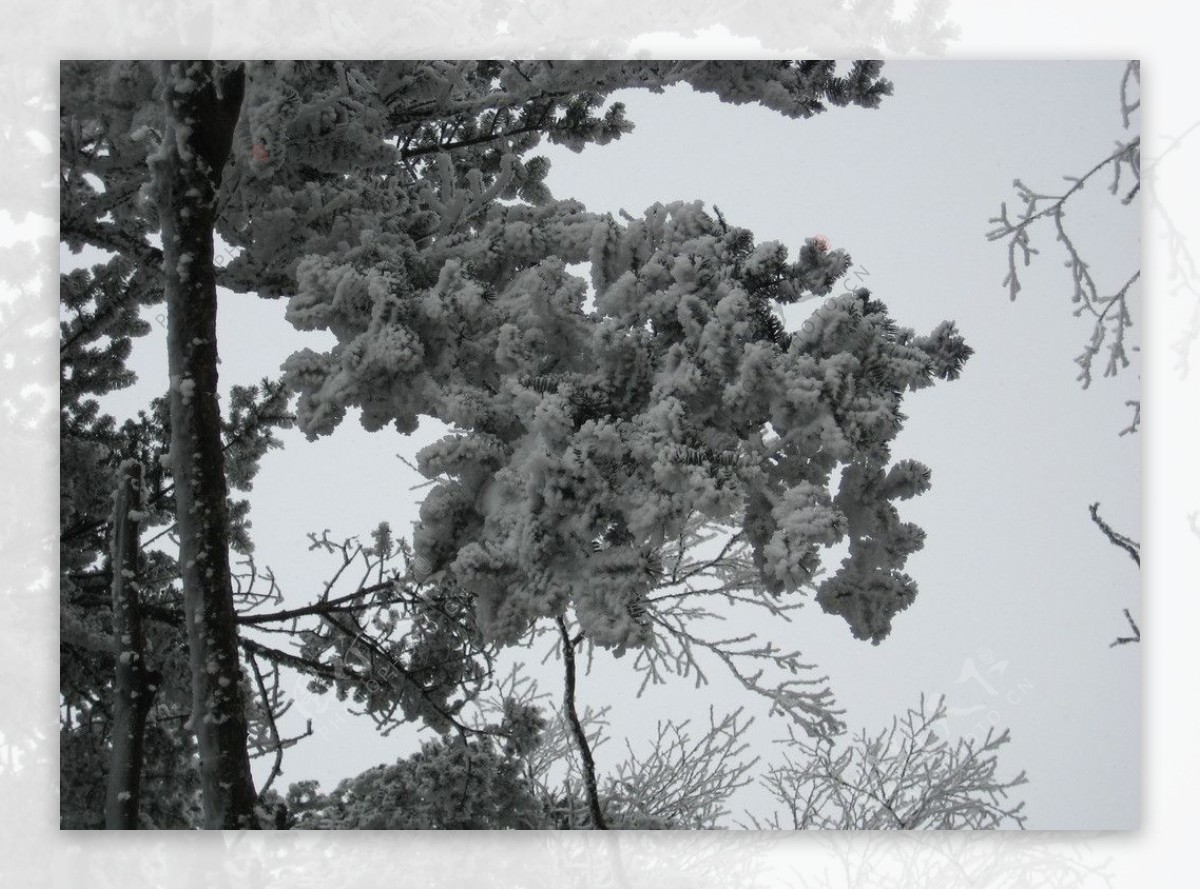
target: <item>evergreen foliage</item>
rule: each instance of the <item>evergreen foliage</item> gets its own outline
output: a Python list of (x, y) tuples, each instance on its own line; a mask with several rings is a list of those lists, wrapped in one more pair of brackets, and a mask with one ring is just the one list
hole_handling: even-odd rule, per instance
[[(901, 570), (924, 536), (894, 505), (929, 488), (929, 469), (891, 456), (905, 393), (957, 377), (971, 352), (950, 321), (918, 336), (866, 292), (831, 297), (799, 330), (788, 330), (777, 307), (829, 294), (851, 265), (849, 254), (809, 240), (795, 256), (695, 203), (658, 204), (619, 221), (550, 194), (541, 140), (578, 150), (618, 139), (633, 127), (613, 91), (681, 85), (802, 120), (834, 106), (874, 107), (891, 91), (878, 62), (768, 61), (710, 62), (404, 62), (86, 63), (63, 64), (61, 239), (70, 249), (102, 251), (103, 261), (62, 275), (62, 677), (63, 825), (95, 825), (111, 743), (113, 676), (109, 502), (124, 458), (145, 465), (144, 540), (134, 573), (146, 627), (146, 662), (162, 677), (146, 727), (142, 824), (159, 828), (196, 824), (199, 793), (208, 825), (251, 824), (250, 814), (230, 811), (195, 758), (196, 721), (223, 722), (212, 701), (247, 723), (246, 745), (275, 758), (270, 787), (288, 745), (275, 722), (288, 707), (280, 672), (295, 671), (367, 713), (384, 732), (415, 720), (441, 734), (415, 755), (346, 781), (327, 798), (303, 783), (283, 797), (259, 788), (260, 821), (280, 827), (674, 827), (715, 825), (729, 793), (744, 782), (738, 717), (716, 720), (695, 746), (680, 726), (661, 725), (654, 753), (596, 782), (588, 713), (574, 714), (572, 688), (555, 722), (518, 697), (502, 701), (503, 720), (474, 719), (498, 649), (558, 624), (567, 661), (581, 645), (630, 654), (650, 683), (670, 674), (703, 677), (695, 654), (705, 651), (804, 730), (823, 733), (841, 726), (824, 678), (771, 642), (703, 639), (696, 622), (716, 614), (689, 597), (750, 604), (782, 617), (813, 591), (824, 610), (843, 616), (855, 636), (879, 643), (916, 596), (916, 582)], [(247, 502), (209, 504), (174, 446), (215, 402), (216, 345), (179, 328), (196, 283), (287, 301), (287, 319), (297, 330), (330, 332), (334, 346), (291, 355), (280, 380), (234, 387), (204, 465), (235, 490), (249, 491), (260, 461), (293, 423), (310, 438), (330, 434), (353, 408), (367, 429), (412, 432), (426, 418), (453, 429), (416, 457), (430, 483), (410, 545), (381, 524), (371, 544), (313, 536), (312, 544), (343, 563), (308, 605), (278, 609), (283, 592), (253, 562)], [(172, 391), (121, 425), (96, 400), (133, 380), (125, 362), (164, 293), (170, 296)], [(228, 527), (206, 526), (202, 557), (242, 555), (246, 571), (230, 570), (230, 596), (206, 587), (181, 608), (179, 579), (197, 589), (195, 563), (159, 541), (190, 523), (181, 492), (206, 516), (228, 509)], [(237, 642), (243, 662), (219, 665), (211, 695), (200, 693), (205, 633), (189, 633), (193, 613)], [(724, 529), (728, 542), (716, 560), (694, 556), (706, 528)], [(822, 581), (821, 548), (849, 540), (849, 556)], [(551, 791), (538, 775), (566, 759), (577, 782)], [(360, 559), (367, 568), (356, 589), (335, 596), (334, 583)], [(771, 686), (747, 661), (799, 676)], [(227, 264), (210, 261), (214, 234), (231, 248)], [(568, 269), (588, 265), (589, 282)]]

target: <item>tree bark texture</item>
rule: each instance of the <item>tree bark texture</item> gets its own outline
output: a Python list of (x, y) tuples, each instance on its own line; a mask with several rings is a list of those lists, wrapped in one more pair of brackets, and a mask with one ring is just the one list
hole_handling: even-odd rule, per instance
[(238, 67), (220, 73), (213, 62), (165, 62), (163, 76), (166, 122), (162, 148), (154, 160), (164, 257), (164, 283), (168, 321), (168, 359), (170, 376), (171, 462), (174, 475), (183, 595), (193, 689), (191, 728), (197, 737), (205, 828), (218, 829), (256, 828), (256, 797), (248, 756), (246, 706), (229, 561), (229, 521), (217, 391), (216, 292), (214, 257), (214, 219), (222, 172), (228, 160), (244, 90), (244, 68)]
[(145, 639), (143, 630), (137, 574), (142, 477), (142, 466), (134, 459), (121, 464), (118, 486), (114, 494), (111, 559), (112, 575), (112, 624), (116, 661), (112, 710), (111, 749), (105, 808), (105, 828), (119, 830), (139, 828), (140, 790), (146, 721), (159, 681), (157, 672), (150, 670), (145, 661)]
[(561, 636), (565, 670), (564, 709), (582, 761), (582, 769), (590, 816), (595, 830), (608, 830), (608, 826), (600, 803), (595, 772), (595, 764), (586, 733), (578, 714), (575, 702), (576, 683), (575, 644), (571, 637), (564, 619), (560, 616), (557, 621)]

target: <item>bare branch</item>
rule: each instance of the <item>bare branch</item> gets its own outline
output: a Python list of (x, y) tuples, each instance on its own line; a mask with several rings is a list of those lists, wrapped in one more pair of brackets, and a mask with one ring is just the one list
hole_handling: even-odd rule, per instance
[(1118, 636), (1110, 645), (1110, 649), (1120, 645), (1141, 642), (1141, 634), (1140, 629), (1132, 617), (1128, 609), (1124, 609), (1123, 613), (1132, 630), (1132, 636)]
[(617, 766), (616, 773), (608, 782), (606, 797), (616, 809), (623, 828), (651, 827), (660, 828), (715, 828), (719, 819), (729, 813), (724, 804), (733, 792), (751, 783), (750, 771), (759, 761), (760, 757), (744, 758), (750, 745), (742, 739), (752, 720), (742, 719), (742, 708), (718, 720), (710, 707), (708, 730), (694, 740), (689, 734), (690, 722), (659, 721), (648, 755), (639, 756), (627, 741), (628, 758)]
[[(1011, 790), (1027, 781), (1023, 772), (1008, 781), (997, 778), (997, 751), (1009, 741), (1008, 733), (989, 732), (983, 740), (961, 739), (952, 744), (934, 730), (946, 713), (944, 698), (930, 710), (923, 695), (919, 707), (892, 721), (892, 726), (872, 736), (864, 730), (842, 747), (832, 735), (811, 740), (789, 733), (783, 763), (771, 769), (762, 783), (786, 810), (793, 828), (860, 830), (897, 829), (992, 829), (1024, 825), (1023, 804), (1008, 801)], [(753, 827), (784, 827), (778, 813), (763, 822), (751, 817)]]
[[(1093, 277), (1089, 264), (1080, 253), (1075, 240), (1065, 224), (1067, 204), (1091, 180), (1107, 169), (1113, 174), (1108, 190), (1115, 196), (1122, 192), (1122, 175), (1128, 175), (1134, 182), (1120, 199), (1127, 205), (1140, 193), (1141, 177), (1140, 136), (1126, 141), (1118, 141), (1111, 153), (1082, 175), (1065, 177), (1072, 185), (1060, 195), (1036, 191), (1017, 178), (1013, 184), (1023, 206), (1016, 219), (1010, 218), (1007, 205), (1002, 203), (999, 216), (988, 221), (996, 225), (986, 236), (990, 241), (1007, 240), (1009, 270), (1002, 283), (1009, 288), (1010, 299), (1015, 300), (1021, 288), (1018, 260), (1027, 268), (1037, 250), (1031, 246), (1030, 230), (1039, 222), (1051, 221), (1058, 241), (1067, 254), (1066, 266), (1070, 269), (1073, 285), (1072, 302), (1077, 304), (1074, 315), (1090, 314), (1094, 320), (1092, 333), (1076, 362), (1081, 367), (1078, 378), (1085, 389), (1091, 384), (1094, 362), (1106, 346), (1108, 355), (1103, 376), (1113, 376), (1130, 364), (1126, 348), (1126, 331), (1133, 326), (1127, 300), (1131, 287), (1140, 279), (1140, 271), (1133, 272), (1120, 287), (1110, 293), (1103, 292)], [(1130, 99), (1131, 79), (1140, 79), (1140, 66), (1131, 61), (1121, 82), (1121, 110), (1124, 127), (1129, 128), (1131, 115), (1140, 105), (1140, 100)], [(1123, 433), (1136, 430), (1136, 422)]]
[(1089, 512), (1093, 521), (1109, 541), (1109, 542), (1125, 551), (1140, 568), (1140, 544), (1127, 537), (1116, 532), (1099, 515), (1099, 502), (1089, 505)]

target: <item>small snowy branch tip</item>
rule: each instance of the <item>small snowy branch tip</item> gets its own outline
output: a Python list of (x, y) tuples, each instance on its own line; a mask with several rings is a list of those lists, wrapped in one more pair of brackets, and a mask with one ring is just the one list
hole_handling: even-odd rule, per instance
[[(1092, 383), (1095, 362), (1105, 353), (1103, 376), (1114, 376), (1131, 363), (1127, 352), (1138, 347), (1127, 347), (1126, 334), (1133, 324), (1128, 301), (1132, 290), (1140, 278), (1140, 270), (1136, 270), (1117, 286), (1103, 287), (1095, 280), (1090, 264), (1081, 253), (1075, 236), (1065, 223), (1069, 202), (1092, 180), (1107, 171), (1112, 176), (1107, 190), (1128, 206), (1139, 193), (1141, 188), (1140, 136), (1117, 142), (1110, 153), (1081, 176), (1064, 176), (1069, 186), (1063, 193), (1055, 194), (1038, 191), (1018, 179), (1013, 182), (1021, 208), (1014, 217), (1010, 216), (1008, 205), (1002, 202), (999, 215), (989, 220), (995, 227), (986, 234), (989, 241), (1006, 241), (1009, 271), (1001, 283), (1009, 289), (1010, 299), (1015, 300), (1022, 287), (1018, 266), (1028, 268), (1038, 249), (1032, 246), (1031, 230), (1044, 222), (1052, 226), (1056, 240), (1067, 254), (1066, 267), (1070, 270), (1075, 317), (1090, 316), (1093, 320), (1092, 333), (1075, 361), (1080, 369), (1078, 379), (1085, 389)], [(1140, 69), (1137, 62), (1130, 62), (1121, 85), (1121, 113), (1125, 128), (1130, 127), (1130, 115), (1140, 107), (1140, 100), (1131, 99), (1132, 81), (1140, 81)], [(1125, 432), (1136, 429), (1137, 417)]]
[(1009, 742), (1009, 733), (989, 729), (985, 738), (951, 741), (939, 733), (947, 715), (944, 698), (930, 709), (923, 695), (919, 706), (876, 735), (863, 731), (847, 742), (828, 736), (815, 739), (799, 738), (793, 733), (782, 742), (786, 752), (781, 764), (772, 767), (762, 783), (784, 810), (762, 821), (751, 816), (751, 827), (777, 829), (896, 830), (927, 829), (995, 829), (1025, 826), (1024, 803), (1010, 801), (1010, 792), (1027, 781), (1024, 771), (1009, 780), (998, 777), (998, 751)]

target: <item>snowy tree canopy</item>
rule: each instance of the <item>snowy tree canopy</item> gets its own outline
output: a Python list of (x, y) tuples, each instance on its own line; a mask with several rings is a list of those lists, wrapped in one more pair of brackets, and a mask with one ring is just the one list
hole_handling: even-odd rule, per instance
[[(844, 615), (857, 636), (879, 642), (888, 632), (892, 615), (912, 602), (916, 586), (898, 570), (923, 539), (919, 529), (900, 521), (891, 503), (926, 489), (929, 471), (911, 460), (889, 466), (888, 443), (900, 429), (902, 392), (956, 376), (969, 351), (950, 323), (923, 338), (893, 325), (883, 305), (864, 294), (836, 297), (796, 335), (785, 332), (771, 302), (793, 302), (806, 292), (827, 293), (849, 258), (807, 245), (793, 264), (779, 244), (754, 245), (749, 232), (729, 228), (694, 204), (654, 208), (627, 228), (561, 204), (555, 216), (531, 210), (530, 235), (512, 210), (498, 206), (475, 238), (456, 247), (436, 286), (408, 305), (387, 294), (408, 341), (446, 359), (438, 363), (410, 361), (408, 373), (384, 375), (404, 384), (384, 391), (372, 357), (396, 335), (368, 330), (323, 356), (303, 352), (287, 364), (292, 383), (301, 391), (301, 426), (319, 433), (361, 392), (366, 423), (391, 419), (409, 429), (420, 412), (440, 417), (461, 429), (417, 456), (429, 478), (446, 477), (426, 498), (414, 543), (418, 555), (476, 595), (481, 625), (496, 638), (515, 641), (536, 618), (574, 607), (589, 639), (619, 649), (645, 640), (644, 596), (652, 584), (656, 554), (696, 512), (717, 521), (739, 515), (769, 590), (794, 591), (814, 577), (820, 547), (851, 538), (851, 553), (840, 572), (822, 584), (817, 598), (827, 610)], [(566, 263), (591, 263), (596, 309), (585, 311), (586, 283), (566, 271)], [(540, 254), (514, 264), (522, 244), (545, 244)], [(836, 491), (829, 490), (838, 467), (847, 468)]]
[[(917, 593), (904, 561), (923, 544), (922, 530), (901, 519), (894, 503), (926, 491), (931, 471), (916, 461), (891, 457), (905, 393), (957, 377), (971, 352), (950, 321), (923, 335), (902, 327), (867, 290), (832, 295), (851, 258), (815, 237), (795, 251), (736, 227), (698, 201), (660, 204), (619, 220), (550, 194), (540, 140), (577, 150), (615, 140), (633, 127), (609, 94), (631, 86), (658, 91), (677, 84), (802, 120), (833, 106), (875, 107), (891, 90), (878, 62), (493, 62), (73, 63), (63, 67), (62, 240), (70, 249), (96, 248), (112, 256), (105, 265), (65, 275), (64, 418), (73, 462), (63, 508), (92, 539), (63, 562), (77, 573), (92, 565), (100, 548), (95, 507), (110, 491), (115, 449), (160, 448), (142, 463), (159, 473), (146, 517), (153, 523), (204, 524), (196, 558), (161, 562), (184, 579), (190, 641), (194, 685), (208, 663), (196, 653), (220, 631), (224, 648), (206, 700), (231, 702), (213, 722), (239, 721), (251, 678), (239, 668), (238, 650), (308, 672), (317, 686), (363, 702), (373, 716), (398, 712), (445, 732), (487, 674), (478, 661), (486, 647), (518, 642), (543, 618), (615, 654), (649, 646), (665, 626), (650, 593), (663, 575), (663, 554), (700, 520), (740, 529), (766, 595), (781, 601), (811, 587), (825, 611), (843, 616), (855, 636), (878, 644)], [(310, 438), (331, 434), (353, 408), (367, 429), (413, 432), (424, 418), (450, 425), (452, 433), (417, 454), (417, 466), (433, 484), (421, 507), (411, 554), (424, 588), (382, 583), (346, 599), (345, 620), (324, 611), (318, 630), (297, 632), (298, 656), (240, 637), (234, 590), (218, 590), (206, 561), (234, 546), (250, 551), (244, 510), (226, 511), (223, 484), (247, 489), (291, 393), (298, 394), (295, 422)], [(284, 363), (283, 387), (236, 391), (228, 421), (216, 409), (215, 287), (287, 301), (287, 320), (298, 329), (332, 333), (331, 349), (298, 351)], [(172, 392), (132, 444), (84, 397), (129, 383), (123, 360), (147, 327), (135, 310), (161, 300), (168, 293)], [(828, 298), (799, 329), (787, 330), (778, 308), (814, 297)], [(202, 486), (178, 446), (195, 440), (190, 424), (207, 437)], [(849, 541), (849, 556), (815, 587), (823, 548)], [(207, 815), (212, 825), (249, 825), (244, 793), (228, 812)], [(174, 515), (160, 502), (163, 469), (173, 472), (179, 505)], [(211, 261), (214, 234), (235, 252), (221, 268)], [(162, 618), (177, 649), (180, 615), (164, 608)], [(399, 602), (414, 629), (393, 634)], [(218, 441), (242, 423), (244, 447)], [(266, 715), (272, 733), (271, 698), (258, 675)], [(382, 686), (370, 674), (379, 662), (391, 672)], [(354, 662), (360, 639), (371, 649), (365, 663)], [(264, 425), (250, 415), (260, 407), (275, 417)]]
[[(902, 392), (955, 376), (969, 352), (949, 323), (924, 338), (894, 325), (880, 302), (848, 295), (836, 298), (794, 338), (785, 333), (772, 305), (830, 293), (850, 258), (810, 242), (791, 264), (782, 244), (754, 244), (750, 233), (713, 219), (697, 204), (654, 207), (628, 226), (551, 197), (541, 184), (546, 163), (528, 155), (540, 136), (575, 147), (614, 138), (627, 128), (617, 104), (598, 116), (602, 92), (621, 84), (660, 87), (683, 80), (733, 102), (754, 98), (789, 116), (806, 117), (831, 103), (874, 105), (888, 89), (872, 63), (858, 63), (844, 80), (825, 67), (776, 63), (575, 64), (499, 65), (276, 66), (251, 79), (222, 234), (245, 249), (228, 269), (232, 282), (272, 293), (271, 276), (295, 269), (287, 317), (299, 328), (332, 331), (339, 344), (326, 354), (305, 350), (287, 361), (288, 381), (300, 392), (299, 425), (311, 436), (330, 432), (351, 406), (361, 408), (364, 426), (412, 431), (422, 415), (438, 418), (462, 431), (419, 457), (426, 472), (451, 478), (428, 495), (416, 539), (418, 555), (475, 594), (481, 626), (494, 640), (513, 641), (535, 620), (574, 604), (591, 640), (620, 649), (645, 637), (638, 612), (656, 550), (696, 510), (715, 519), (740, 514), (771, 590), (794, 590), (812, 578), (818, 547), (851, 537), (851, 559), (819, 590), (821, 605), (846, 617), (855, 635), (878, 642), (916, 593), (902, 562), (921, 543), (920, 530), (900, 522), (889, 501), (919, 493), (929, 473), (914, 463), (889, 467), (888, 442), (900, 428)], [(586, 309), (587, 285), (566, 268), (589, 263), (596, 307)], [(428, 92), (436, 117), (415, 117), (410, 104)], [(852, 467), (835, 493), (830, 482), (837, 467)]]
[[(821, 588), (821, 603), (846, 617), (856, 635), (878, 641), (916, 591), (899, 569), (921, 535), (899, 521), (887, 501), (921, 488), (924, 471), (900, 463), (886, 485), (887, 442), (900, 426), (899, 393), (955, 373), (969, 352), (949, 325), (922, 339), (892, 325), (880, 303), (840, 296), (792, 338), (771, 305), (829, 293), (850, 257), (810, 242), (790, 265), (785, 248), (713, 219), (697, 205), (658, 206), (625, 227), (548, 195), (545, 159), (529, 155), (542, 137), (576, 149), (617, 138), (630, 127), (618, 102), (603, 109), (606, 94), (619, 87), (663, 88), (682, 81), (731, 102), (755, 101), (789, 117), (806, 118), (832, 104), (874, 106), (891, 90), (877, 63), (857, 61), (844, 76), (827, 62), (514, 62), (254, 63), (246, 66), (244, 106), (217, 201), (216, 230), (241, 252), (221, 273), (221, 284), (266, 295), (290, 293), (288, 318), (301, 329), (329, 329), (340, 341), (329, 353), (301, 352), (287, 363), (288, 380), (300, 391), (299, 422), (310, 436), (327, 432), (355, 405), (369, 429), (389, 422), (408, 432), (424, 414), (460, 427), (462, 436), (422, 456), (423, 467), (455, 478), (430, 494), (417, 540), (421, 554), (475, 593), (484, 626), (495, 639), (515, 639), (532, 618), (575, 603), (593, 640), (618, 647), (637, 641), (637, 588), (625, 583), (694, 509), (718, 519), (741, 512), (768, 587), (781, 593), (812, 578), (817, 547), (850, 536), (856, 543), (849, 562)], [(99, 177), (107, 201), (90, 200), (88, 224), (64, 225), (65, 240), (154, 255), (144, 236), (157, 224), (150, 204), (129, 200), (161, 133), (153, 73), (139, 63), (79, 68), (68, 99), (103, 108), (66, 130), (81, 162), (67, 176), (86, 195)], [(586, 567), (613, 581), (572, 593), (569, 577)], [(585, 311), (586, 287), (565, 266), (590, 263), (596, 308)], [(854, 465), (836, 494), (828, 489), (834, 468)], [(613, 546), (592, 553), (590, 542), (603, 537)], [(602, 474), (596, 459), (624, 469)]]

